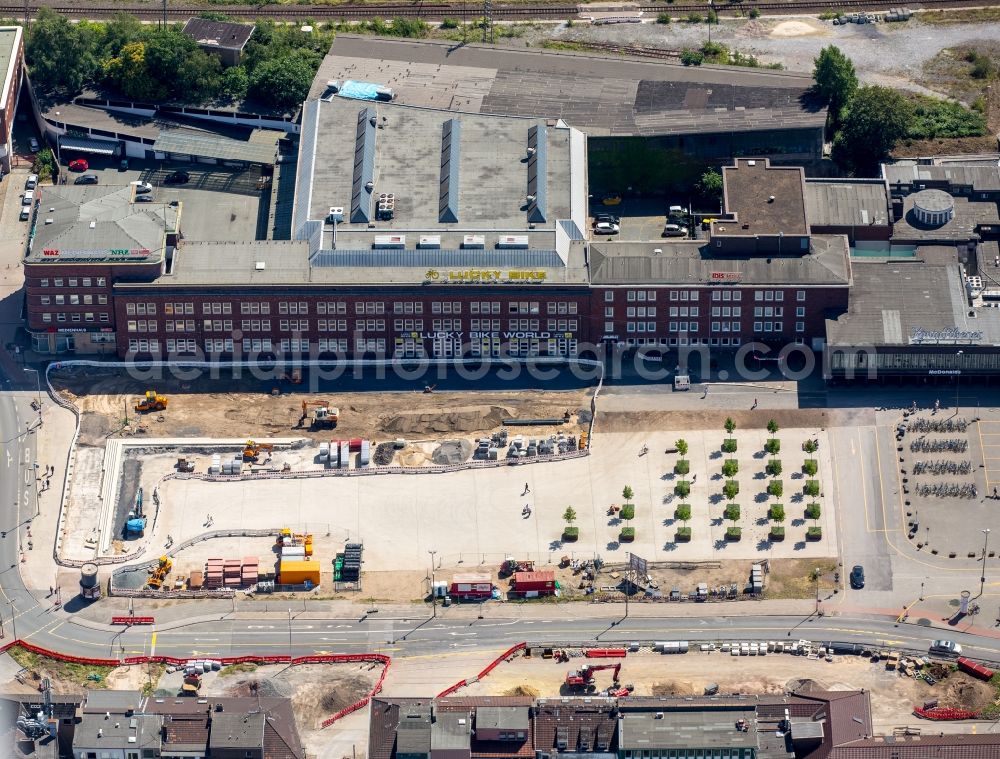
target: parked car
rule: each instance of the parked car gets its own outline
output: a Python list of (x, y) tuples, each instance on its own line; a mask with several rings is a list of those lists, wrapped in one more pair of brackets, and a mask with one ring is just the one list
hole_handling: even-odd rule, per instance
[(25, 184), (25, 190), (34, 190), (37, 186), (39, 178), (37, 174), (30, 174), (27, 178)]
[(20, 221), (27, 221), (30, 219), (31, 211), (32, 210), (30, 205), (22, 206), (19, 217)]
[(616, 224), (620, 224), (620, 217), (616, 215), (605, 213), (597, 213), (594, 218), (595, 222), (604, 222)]
[(138, 180), (130, 182), (130, 185), (134, 186), (136, 195), (151, 193), (153, 192), (153, 185), (147, 182)]
[(859, 565), (854, 565), (850, 574), (850, 583), (852, 588), (857, 589), (865, 588), (865, 575), (863, 566)]
[(84, 172), (88, 171), (89, 167), (89, 163), (84, 159), (75, 159), (68, 164), (69, 171), (80, 172)]
[(34, 189), (28, 189), (22, 196), (22, 205), (30, 207), (35, 201), (36, 193)]
[(673, 223), (666, 223), (664, 227), (662, 234), (663, 237), (686, 237), (688, 233), (687, 228)]
[(97, 175), (92, 173), (87, 173), (80, 176), (75, 179), (74, 184), (80, 185), (93, 184), (98, 184), (99, 180)]
[(190, 176), (188, 172), (181, 170), (170, 172), (164, 179), (164, 184), (185, 184), (190, 180)]
[(40, 149), (40, 144), (36, 138), (33, 137), (29, 139), (29, 148), (32, 153), (37, 153)]
[(930, 653), (958, 656), (962, 653), (962, 646), (953, 641), (941, 639), (943, 640), (934, 640), (929, 648)]
[(134, 202), (155, 202), (155, 196), (151, 193), (147, 193), (145, 194), (139, 194), (134, 198)]
[(604, 234), (611, 235), (618, 234), (620, 230), (619, 225), (617, 224), (606, 222), (598, 222), (594, 227), (594, 234)]

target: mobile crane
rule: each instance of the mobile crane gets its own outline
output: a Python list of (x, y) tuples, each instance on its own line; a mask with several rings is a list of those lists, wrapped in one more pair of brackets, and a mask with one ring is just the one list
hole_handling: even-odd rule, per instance
[(588, 664), (577, 670), (571, 670), (566, 674), (565, 684), (568, 688), (573, 689), (590, 691), (595, 689), (595, 682), (594, 673), (601, 670), (613, 670), (612, 677), (614, 688), (618, 687), (621, 668), (621, 662), (613, 664), (608, 664), (594, 665)]

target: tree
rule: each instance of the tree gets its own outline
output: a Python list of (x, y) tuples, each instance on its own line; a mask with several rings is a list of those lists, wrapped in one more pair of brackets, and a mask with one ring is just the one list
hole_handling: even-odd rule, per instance
[(314, 74), (311, 66), (300, 53), (293, 53), (286, 56), (263, 61), (253, 69), (250, 79), (248, 94), (255, 99), (264, 104), (288, 110), (296, 108), (303, 102), (308, 93)]
[(675, 510), (675, 518), (683, 522), (685, 526), (686, 526), (691, 517), (691, 508), (690, 504), (680, 503)]
[(725, 477), (732, 478), (738, 473), (739, 469), (738, 461), (735, 459), (726, 459), (722, 466), (722, 473)]
[(181, 101), (196, 99), (191, 97), (185, 90), (181, 77), (186, 61), (196, 53), (200, 52), (196, 42), (185, 34), (177, 27), (166, 27), (146, 30), (145, 49), (146, 64), (151, 76), (158, 80), (165, 93)]
[(177, 74), (177, 85), (174, 92), (181, 95), (183, 99), (199, 102), (216, 97), (220, 91), (221, 85), (222, 66), (218, 57), (199, 50), (195, 50), (187, 56), (181, 64)]
[(733, 499), (739, 492), (739, 483), (735, 480), (728, 480), (723, 487), (723, 493), (727, 499)]
[(781, 480), (773, 480), (768, 483), (767, 490), (768, 495), (779, 498), (783, 495), (783, 484)]
[(722, 175), (717, 171), (713, 169), (709, 169), (702, 174), (698, 182), (697, 187), (700, 194), (706, 199), (710, 199), (716, 201), (720, 201), (722, 197), (723, 187)]
[(577, 518), (577, 514), (571, 506), (568, 506), (562, 515), (567, 524), (563, 531), (563, 538), (570, 541), (575, 541), (578, 537), (579, 533), (579, 529), (573, 525), (573, 524)]
[(819, 503), (814, 502), (807, 505), (805, 513), (807, 518), (818, 521), (821, 516), (821, 507)]
[(781, 504), (773, 504), (769, 510), (769, 516), (772, 521), (780, 524), (785, 520), (786, 516), (784, 506)]
[(834, 44), (820, 50), (819, 56), (814, 61), (813, 77), (816, 83), (816, 90), (829, 105), (830, 116), (833, 124), (838, 124), (843, 109), (851, 100), (858, 88), (858, 79), (852, 62)]
[(782, 461), (777, 459), (773, 459), (767, 462), (765, 469), (767, 474), (773, 477), (779, 476), (782, 472)]
[(680, 456), (684, 456), (688, 453), (689, 449), (688, 443), (683, 439), (679, 439), (675, 442), (675, 446)]
[(628, 522), (634, 519), (635, 513), (635, 509), (634, 505), (630, 504), (625, 504), (622, 508), (620, 512), (620, 516), (624, 521)]
[(571, 527), (577, 518), (577, 514), (572, 506), (568, 506), (564, 512), (562, 516), (563, 520), (566, 521), (567, 525)]
[(43, 90), (50, 90), (76, 95), (92, 76), (96, 67), (94, 52), (94, 39), (89, 27), (82, 24), (76, 25), (70, 23), (68, 19), (43, 6), (39, 9), (34, 23), (29, 27), (26, 43), (26, 58), (33, 85)]
[(683, 480), (679, 480), (674, 487), (674, 492), (678, 497), (683, 498), (687, 497), (690, 493), (690, 482)]
[(805, 494), (811, 497), (817, 497), (820, 493), (820, 488), (818, 480), (807, 480), (804, 486), (803, 491)]
[(818, 448), (816, 441), (812, 439), (809, 439), (803, 443), (803, 449), (806, 453), (811, 454), (815, 452)]
[(631, 486), (626, 485), (623, 489), (622, 494), (623, 499), (626, 503), (630, 502), (634, 496), (634, 492)]
[(224, 71), (221, 79), (221, 93), (226, 96), (234, 100), (241, 100), (246, 97), (247, 92), (249, 85), (249, 78), (245, 69), (241, 66), (235, 66), (229, 68)]
[(736, 521), (739, 521), (741, 514), (741, 510), (739, 505), (735, 503), (728, 503), (725, 509), (725, 518), (732, 521), (735, 527)]
[(774, 419), (770, 419), (767, 424), (767, 429), (769, 433), (773, 435), (777, 433), (779, 429), (779, 425), (777, 423)]
[(736, 428), (736, 424), (731, 417), (727, 417), (724, 424), (724, 428), (727, 434), (732, 435)]
[(818, 470), (818, 465), (816, 459), (806, 459), (803, 463), (802, 471), (805, 475), (810, 476), (815, 476)]
[(834, 141), (834, 157), (838, 162), (862, 175), (876, 175), (879, 165), (888, 155), (900, 139), (907, 135), (913, 120), (913, 111), (910, 103), (903, 95), (892, 89), (879, 86), (866, 86), (858, 89), (842, 116), (842, 126)]
[(127, 97), (137, 100), (151, 100), (160, 99), (164, 94), (160, 84), (151, 74), (147, 63), (145, 43), (136, 41), (124, 45), (117, 56), (107, 59), (103, 64), (103, 71), (106, 82)]

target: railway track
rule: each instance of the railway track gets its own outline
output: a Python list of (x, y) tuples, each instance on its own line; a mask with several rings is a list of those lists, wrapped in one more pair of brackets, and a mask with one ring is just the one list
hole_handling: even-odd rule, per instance
[[(290, 7), (285, 5), (201, 6), (168, 7), (166, 12), (169, 19), (183, 19), (209, 10), (234, 17), (251, 18), (265, 17), (283, 20), (355, 20), (371, 18), (414, 17), (432, 20), (447, 17), (479, 16), (479, 2), (472, 0), (467, 3), (436, 4), (318, 5)], [(721, 16), (741, 16), (754, 9), (765, 15), (816, 13), (833, 10), (886, 10), (892, 5), (905, 5), (913, 9), (949, 9), (1000, 5), (1000, 0), (921, 0), (915, 3), (889, 0), (790, 0), (786, 2), (715, 2), (711, 7)], [(81, 3), (69, 6), (47, 5), (57, 12), (72, 18), (108, 18), (123, 12), (142, 18), (161, 18), (164, 12), (158, 4), (113, 6)], [(551, 5), (494, 5), (494, 17), (498, 19), (566, 19), (587, 13), (586, 5), (555, 4)], [(675, 17), (695, 12), (704, 13), (710, 8), (708, 2), (641, 5), (622, 10), (655, 14), (668, 10)], [(20, 17), (25, 10), (23, 5), (0, 5), (0, 13), (9, 17)], [(40, 5), (28, 6), (28, 13), (34, 17)]]

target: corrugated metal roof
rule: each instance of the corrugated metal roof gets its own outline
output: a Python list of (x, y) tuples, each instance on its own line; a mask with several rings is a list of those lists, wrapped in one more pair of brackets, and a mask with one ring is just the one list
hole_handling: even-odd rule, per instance
[(94, 138), (87, 138), (64, 135), (59, 136), (59, 142), (61, 149), (70, 150), (98, 155), (114, 155), (118, 150), (120, 144), (116, 141), (103, 140)]
[(377, 250), (361, 249), (357, 250), (320, 250), (310, 258), (310, 265), (317, 267), (355, 267), (380, 266), (387, 267), (472, 268), (481, 269), (489, 267), (514, 268), (559, 268), (565, 266), (555, 250), (515, 250), (415, 249), (387, 249)]
[(269, 165), (275, 163), (277, 151), (277, 144), (243, 141), (217, 136), (170, 130), (163, 130), (153, 145), (154, 150), (161, 152), (258, 164)]
[(529, 223), (546, 223), (547, 205), (547, 158), (548, 136), (547, 127), (540, 125), (535, 125), (528, 129), (528, 172), (527, 193), (529, 198), (528, 202), (527, 215)]
[(444, 223), (457, 223), (459, 219), (460, 159), (461, 124), (459, 119), (448, 119), (442, 126), (441, 164), (440, 173), (439, 222)]

